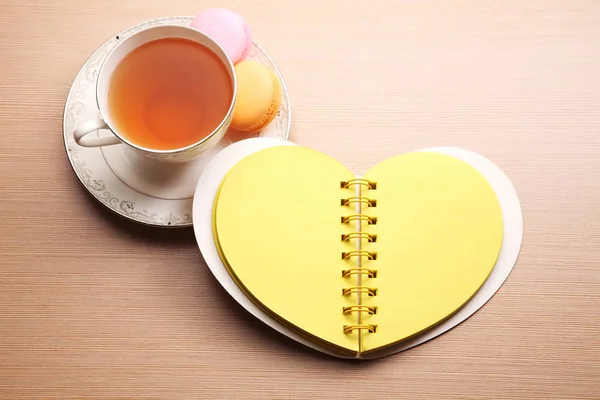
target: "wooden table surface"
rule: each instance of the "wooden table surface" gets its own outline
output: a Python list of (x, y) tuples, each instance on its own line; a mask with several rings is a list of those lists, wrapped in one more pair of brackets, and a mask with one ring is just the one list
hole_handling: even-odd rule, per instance
[[(383, 0), (363, 2), (345, 0), (161, 1), (127, 0), (0, 0), (0, 228), (0, 399), (583, 399), (600, 399), (600, 2), (596, 0), (423, 0)], [(521, 255), (515, 269), (497, 295), (473, 317), (446, 334), (417, 348), (372, 362), (354, 363), (320, 355), (273, 332), (238, 306), (216, 282), (202, 260), (191, 230), (147, 229), (120, 219), (98, 205), (79, 183), (66, 158), (62, 138), (62, 109), (72, 79), (90, 53), (112, 35), (143, 20), (170, 15), (189, 15), (215, 4), (243, 13), (252, 26), (256, 40), (274, 57), (287, 82), (293, 109), (292, 141), (329, 153), (360, 174), (376, 162), (399, 153), (436, 145), (463, 146), (491, 158), (511, 177), (518, 191), (524, 212), (525, 234)]]

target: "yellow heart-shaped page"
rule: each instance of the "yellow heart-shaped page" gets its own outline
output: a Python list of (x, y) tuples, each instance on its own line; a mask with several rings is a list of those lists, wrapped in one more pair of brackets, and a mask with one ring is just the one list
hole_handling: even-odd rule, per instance
[[(363, 176), (364, 181), (353, 181), (354, 175), (336, 160), (316, 151), (298, 146), (267, 148), (243, 159), (230, 170), (222, 182), (215, 201), (213, 225), (215, 240), (224, 264), (233, 278), (251, 300), (279, 320), (303, 334), (342, 353), (357, 354), (376, 350), (400, 342), (437, 324), (457, 311), (477, 292), (494, 267), (502, 243), (502, 213), (495, 193), (485, 178), (471, 165), (452, 157), (434, 153), (418, 152), (397, 156), (380, 163)], [(345, 186), (348, 181), (361, 184)]]

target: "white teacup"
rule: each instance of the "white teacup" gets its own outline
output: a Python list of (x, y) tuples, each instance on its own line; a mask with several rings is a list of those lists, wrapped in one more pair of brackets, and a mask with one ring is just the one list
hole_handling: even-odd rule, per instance
[[(82, 122), (72, 133), (77, 144), (84, 147), (99, 147), (124, 143), (139, 154), (152, 159), (164, 162), (184, 162), (195, 158), (204, 152), (212, 148), (223, 138), (229, 127), (233, 116), (237, 87), (237, 83), (233, 63), (223, 48), (216, 42), (208, 36), (197, 30), (183, 25), (161, 25), (147, 28), (136, 32), (122, 39), (110, 52), (100, 69), (97, 84), (96, 98), (100, 113), (100, 118), (93, 120)], [(123, 58), (136, 48), (151, 41), (163, 38), (182, 38), (194, 41), (205, 46), (216, 54), (226, 68), (231, 79), (233, 90), (230, 106), (217, 128), (197, 142), (185, 147), (171, 150), (159, 150), (142, 147), (130, 141), (116, 129), (109, 111), (108, 100), (108, 90), (112, 74)], [(110, 130), (111, 136), (92, 136), (92, 133), (101, 129)]]

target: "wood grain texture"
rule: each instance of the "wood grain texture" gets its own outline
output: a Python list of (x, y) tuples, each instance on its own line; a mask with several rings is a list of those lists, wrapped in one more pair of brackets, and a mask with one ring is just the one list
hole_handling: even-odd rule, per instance
[(191, 230), (165, 231), (134, 226), (99, 207), (80, 185), (66, 159), (62, 141), (62, 111), (70, 83), (89, 54), (114, 33), (143, 20), (170, 15), (189, 15), (217, 3), (200, 0), (142, 1), (0, 0), (0, 207), (0, 399), (408, 399), (600, 399), (600, 3), (596, 0), (386, 0), (358, 2), (344, 0), (222, 1), (217, 4), (236, 10), (247, 18), (259, 43), (272, 55), (286, 78), (293, 106), (292, 140), (332, 155), (359, 173), (386, 157), (435, 144), (467, 147), (492, 159), (511, 177), (519, 193), (525, 217), (525, 237), (518, 265), (498, 294), (469, 320), (435, 340), (411, 350), (372, 362), (346, 362), (317, 354), (272, 332), (239, 307), (220, 287), (202, 261)]

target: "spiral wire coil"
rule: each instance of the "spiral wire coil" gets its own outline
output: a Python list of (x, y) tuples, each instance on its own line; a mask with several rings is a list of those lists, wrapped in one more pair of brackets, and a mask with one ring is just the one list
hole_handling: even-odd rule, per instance
[[(362, 239), (369, 243), (377, 242), (377, 235), (359, 231), (341, 234), (341, 242), (350, 242), (355, 239), (361, 242), (360, 249), (350, 251), (342, 252), (340, 257), (344, 260), (349, 260), (355, 258), (359, 260), (357, 267), (350, 268), (342, 270), (342, 278), (351, 278), (356, 275), (358, 276), (358, 285), (346, 287), (342, 289), (342, 296), (350, 296), (354, 294), (364, 295), (371, 297), (377, 296), (377, 288), (371, 287), (363, 284), (363, 279), (373, 279), (377, 278), (377, 270), (372, 268), (367, 268), (363, 266), (363, 261), (372, 262), (377, 260), (377, 253), (362, 249)], [(358, 324), (346, 325), (343, 326), (343, 333), (348, 334), (357, 331), (363, 331), (369, 333), (376, 333), (377, 329), (376, 325), (362, 323), (362, 314), (371, 315), (377, 314), (377, 307), (364, 305), (360, 304), (342, 307), (342, 311), (346, 316), (355, 313), (359, 314)], [(376, 200), (361, 195), (357, 195), (341, 199), (341, 206), (351, 206), (359, 202), (361, 207), (377, 207)], [(340, 188), (351, 189), (359, 185), (361, 190), (376, 190), (377, 184), (366, 179), (358, 178), (341, 182)], [(377, 225), (377, 218), (362, 213), (357, 214), (350, 214), (341, 217), (341, 223), (346, 224), (359, 221), (368, 225)]]

